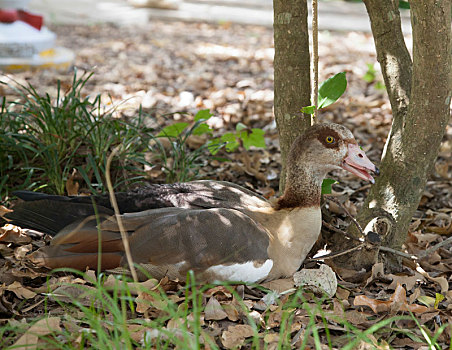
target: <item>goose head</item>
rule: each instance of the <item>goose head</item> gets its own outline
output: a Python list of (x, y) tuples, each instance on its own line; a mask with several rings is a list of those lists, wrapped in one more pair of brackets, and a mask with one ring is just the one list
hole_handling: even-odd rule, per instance
[(365, 180), (374, 183), (374, 179), (371, 173), (378, 175), (379, 170), (368, 158), (365, 153), (359, 146), (350, 130), (344, 126), (331, 123), (313, 125), (302, 135), (297, 138), (291, 148), (287, 159), (286, 190), (280, 201), (283, 206), (290, 207), (308, 205), (315, 205), (320, 203), (321, 184), (328, 172), (337, 169), (344, 169)]

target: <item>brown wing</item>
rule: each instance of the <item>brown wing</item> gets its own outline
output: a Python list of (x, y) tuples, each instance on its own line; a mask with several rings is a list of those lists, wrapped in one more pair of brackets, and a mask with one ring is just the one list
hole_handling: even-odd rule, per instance
[[(193, 269), (202, 269), (216, 264), (239, 263), (264, 260), (268, 259), (267, 250), (269, 242), (268, 233), (265, 228), (249, 217), (237, 210), (220, 208), (208, 209), (161, 208), (160, 209), (122, 215), (124, 227), (129, 231), (133, 231), (129, 238), (133, 258), (136, 263), (149, 263), (154, 265), (185, 262)], [(110, 220), (102, 223), (102, 228), (112, 232), (118, 230), (116, 223)]]
[[(134, 262), (159, 266), (166, 266), (185, 262), (185, 268), (201, 271), (213, 265), (237, 263), (243, 263), (251, 261), (262, 262), (268, 259), (267, 251), (269, 240), (266, 229), (241, 212), (233, 209), (199, 209), (163, 208), (122, 215), (122, 220), (125, 228), (129, 233), (129, 241)], [(70, 267), (83, 270), (88, 266), (96, 270), (97, 264), (98, 231), (95, 218), (84, 222), (75, 223), (67, 227), (56, 236), (50, 246), (41, 249), (34, 255), (35, 261), (51, 268), (60, 267)], [(115, 218), (111, 217), (101, 224), (102, 232), (102, 269), (109, 269), (126, 264), (120, 233)]]

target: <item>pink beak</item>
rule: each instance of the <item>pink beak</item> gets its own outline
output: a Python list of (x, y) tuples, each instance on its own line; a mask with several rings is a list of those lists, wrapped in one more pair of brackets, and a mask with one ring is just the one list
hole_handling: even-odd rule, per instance
[(349, 171), (357, 176), (362, 179), (370, 181), (372, 184), (375, 182), (374, 178), (370, 175), (370, 171), (375, 173), (375, 175), (379, 175), (379, 169), (369, 160), (364, 152), (360, 148), (357, 144), (348, 144), (348, 151), (347, 155), (344, 159), (342, 166), (342, 168)]

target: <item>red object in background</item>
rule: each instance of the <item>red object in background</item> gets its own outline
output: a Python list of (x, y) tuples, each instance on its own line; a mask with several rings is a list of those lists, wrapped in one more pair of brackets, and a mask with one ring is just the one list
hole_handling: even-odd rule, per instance
[(0, 9), (0, 23), (12, 23), (19, 20), (24, 22), (30, 25), (39, 30), (41, 30), (43, 23), (43, 16), (38, 15), (22, 10)]

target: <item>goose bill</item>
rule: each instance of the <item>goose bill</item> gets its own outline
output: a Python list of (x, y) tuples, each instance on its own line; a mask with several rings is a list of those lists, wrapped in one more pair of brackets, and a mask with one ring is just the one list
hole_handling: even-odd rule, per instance
[(342, 168), (354, 174), (360, 178), (369, 181), (373, 184), (375, 180), (369, 172), (373, 172), (378, 174), (378, 170), (376, 166), (369, 160), (364, 152), (360, 148), (357, 144), (348, 144), (348, 151), (347, 155), (344, 159), (342, 166)]

